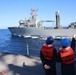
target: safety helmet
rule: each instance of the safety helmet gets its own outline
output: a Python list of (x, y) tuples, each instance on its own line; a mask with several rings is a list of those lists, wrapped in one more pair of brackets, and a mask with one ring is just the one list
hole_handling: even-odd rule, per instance
[(48, 36), (50, 37), (47, 37), (46, 43), (48, 44), (52, 44), (54, 41), (53, 37), (52, 36)]
[(69, 39), (65, 38), (61, 40), (61, 42), (62, 46), (66, 47), (70, 46), (70, 42)]

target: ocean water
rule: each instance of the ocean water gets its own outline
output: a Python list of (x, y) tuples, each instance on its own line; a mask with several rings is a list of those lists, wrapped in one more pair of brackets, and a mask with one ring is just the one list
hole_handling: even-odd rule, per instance
[[(10, 31), (7, 29), (0, 29), (0, 52), (5, 52), (9, 53), (18, 54), (27, 55), (28, 54), (34, 56), (39, 56), (40, 52), (40, 49), (45, 42), (45, 39), (40, 38), (36, 38), (32, 39), (34, 38), (30, 38), (16, 37), (12, 37)], [(57, 49), (61, 46), (60, 39), (55, 39), (54, 43), (57, 50), (59, 50)]]

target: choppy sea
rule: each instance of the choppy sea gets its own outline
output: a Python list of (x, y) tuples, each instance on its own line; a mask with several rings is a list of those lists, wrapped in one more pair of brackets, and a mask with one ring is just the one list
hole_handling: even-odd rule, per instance
[[(16, 37), (12, 37), (10, 31), (7, 29), (0, 29), (0, 52), (5, 52), (14, 54), (18, 54), (27, 55), (28, 54), (34, 56), (39, 56), (40, 52), (40, 49), (45, 42), (45, 39), (41, 38), (30, 38)], [(54, 43), (57, 50), (61, 45), (60, 40), (61, 39), (55, 39)]]

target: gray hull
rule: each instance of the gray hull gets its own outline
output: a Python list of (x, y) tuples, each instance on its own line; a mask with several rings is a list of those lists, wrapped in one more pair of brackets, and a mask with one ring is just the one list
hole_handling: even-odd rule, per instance
[(72, 35), (76, 33), (76, 29), (46, 29), (33, 27), (8, 27), (8, 28), (10, 31), (12, 35), (19, 36), (30, 36), (28, 35), (33, 36), (44, 36), (42, 37), (49, 36), (56, 36), (54, 37), (58, 36), (63, 37), (68, 37), (66, 36), (70, 37), (74, 36)]

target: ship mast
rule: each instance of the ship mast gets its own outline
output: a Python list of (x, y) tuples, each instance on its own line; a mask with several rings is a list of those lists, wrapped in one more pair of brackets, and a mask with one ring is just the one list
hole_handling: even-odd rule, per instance
[(31, 15), (34, 16), (35, 14), (35, 10), (33, 9), (31, 9)]
[(31, 9), (31, 11), (32, 21), (33, 19), (36, 25), (37, 28), (38, 26), (37, 25), (38, 21), (36, 13), (38, 9), (34, 10), (36, 9)]

